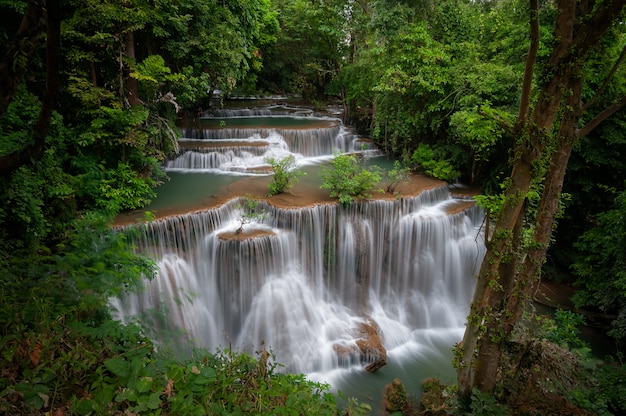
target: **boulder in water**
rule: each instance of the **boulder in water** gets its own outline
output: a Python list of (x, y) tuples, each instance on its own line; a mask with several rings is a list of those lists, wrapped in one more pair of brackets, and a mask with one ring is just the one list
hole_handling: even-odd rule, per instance
[(387, 364), (386, 360), (387, 356), (382, 337), (380, 335), (380, 329), (377, 324), (377, 323), (370, 319), (360, 324), (359, 329), (359, 334), (360, 336), (356, 343), (360, 351), (362, 362), (370, 363), (364, 368), (369, 372), (374, 372)]
[(399, 412), (403, 413), (409, 409), (409, 402), (405, 387), (400, 379), (396, 378), (390, 383), (385, 386), (384, 393), (384, 402), (385, 408), (389, 413)]

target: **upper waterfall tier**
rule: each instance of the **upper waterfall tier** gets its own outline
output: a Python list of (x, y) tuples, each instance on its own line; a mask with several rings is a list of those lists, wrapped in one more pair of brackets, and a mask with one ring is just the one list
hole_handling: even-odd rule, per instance
[(182, 152), (177, 157), (167, 161), (165, 167), (171, 171), (202, 170), (227, 173), (268, 174), (269, 159), (277, 160), (292, 155), (300, 163), (306, 163), (314, 158), (329, 157), (336, 153), (352, 152), (375, 148), (371, 141), (362, 139), (343, 126), (337, 118), (305, 116), (257, 116), (211, 117), (200, 118), (190, 125), (182, 128), (183, 138), (179, 141)]
[(314, 114), (313, 109), (298, 107), (293, 107), (282, 105), (271, 105), (271, 106), (251, 108), (214, 108), (207, 111), (203, 117), (240, 117), (263, 116), (283, 116), (287, 115), (296, 116), (310, 116)]

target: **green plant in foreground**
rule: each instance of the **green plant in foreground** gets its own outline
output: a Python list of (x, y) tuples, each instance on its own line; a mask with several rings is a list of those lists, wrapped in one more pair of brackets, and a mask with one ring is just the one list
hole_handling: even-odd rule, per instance
[(353, 154), (344, 154), (342, 155), (336, 155), (331, 162), (332, 169), (324, 170), (321, 175), (323, 182), (320, 189), (330, 189), (330, 197), (337, 197), (343, 206), (351, 206), (355, 199), (365, 199), (371, 197), (374, 192), (383, 192), (382, 189), (375, 189), (376, 184), (381, 180), (381, 175), (380, 168), (374, 166), (367, 168), (363, 165), (365, 160)]
[(271, 354), (266, 351), (260, 352), (258, 358), (242, 353), (234, 353), (228, 350), (214, 354), (198, 350), (189, 361), (183, 362), (156, 358), (116, 356), (104, 361), (103, 365), (96, 369), (96, 380), (86, 396), (75, 401), (72, 410), (79, 414), (114, 414), (116, 410), (139, 414), (232, 415), (297, 415), (301, 414), (336, 415), (338, 411), (335, 397), (328, 392), (329, 386), (307, 380), (304, 375), (284, 374), (274, 371), (277, 367)]
[(278, 160), (271, 158), (266, 161), (272, 166), (273, 170), (272, 182), (269, 184), (268, 191), (268, 196), (272, 196), (284, 192), (295, 184), (298, 180), (299, 176), (305, 175), (305, 173), (295, 170), (296, 162), (294, 155), (290, 155), (282, 159)]

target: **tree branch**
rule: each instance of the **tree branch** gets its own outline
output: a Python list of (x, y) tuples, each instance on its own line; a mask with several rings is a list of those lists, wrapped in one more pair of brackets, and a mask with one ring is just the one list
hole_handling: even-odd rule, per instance
[(528, 116), (530, 104), (530, 95), (534, 70), (539, 47), (540, 39), (538, 12), (538, 0), (530, 0), (529, 5), (530, 44), (528, 54), (526, 61), (522, 89), (518, 115), (517, 120), (518, 125), (522, 126), (526, 124)]
[(623, 48), (619, 57), (616, 61), (608, 75), (606, 76), (602, 85), (596, 92), (592, 98), (589, 102), (583, 105), (583, 111), (588, 109), (597, 101), (608, 85), (610, 81), (613, 77), (619, 67), (626, 57), (626, 44)]
[(586, 10), (583, 10), (577, 15), (578, 21), (575, 28), (573, 43), (573, 47), (569, 53), (578, 54), (582, 51), (587, 53), (590, 49), (606, 32), (608, 28), (615, 22), (620, 22), (619, 16), (623, 13), (626, 2), (625, 0), (620, 0), (608, 1), (600, 1), (596, 9), (590, 7), (591, 12), (590, 16), (585, 15)]
[(621, 98), (612, 105), (606, 108), (583, 126), (582, 128), (578, 130), (578, 137), (583, 137), (594, 129), (601, 123), (613, 114), (622, 108), (626, 105), (626, 95)]

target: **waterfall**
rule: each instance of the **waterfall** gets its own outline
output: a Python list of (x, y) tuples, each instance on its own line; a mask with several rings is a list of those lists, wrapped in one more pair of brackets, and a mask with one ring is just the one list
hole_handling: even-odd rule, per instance
[[(198, 119), (194, 125), (182, 128), (183, 138), (179, 140), (181, 154), (166, 162), (165, 167), (167, 171), (185, 172), (190, 171), (202, 171), (216, 173), (227, 173), (242, 172), (250, 174), (267, 174), (269, 167), (268, 159), (278, 160), (291, 155), (301, 164), (307, 164), (313, 159), (322, 157), (327, 158), (336, 153), (354, 152), (369, 149), (375, 150), (375, 146), (370, 142), (359, 138), (336, 118), (305, 116), (243, 116), (215, 117)], [(243, 110), (220, 111), (225, 114), (249, 114)], [(270, 110), (251, 110), (250, 114), (262, 114)]]
[(451, 214), (447, 208), (456, 203), (445, 187), (439, 187), (410, 198), (358, 202), (346, 209), (339, 205), (325, 204), (295, 209), (282, 209), (263, 202), (257, 208), (262, 214), (243, 226), (243, 234), (238, 232), (245, 214), (237, 201), (209, 210), (161, 219), (140, 226), (143, 234), (136, 244), (158, 261), (159, 275), (145, 285), (145, 290), (114, 302), (120, 316), (126, 319), (159, 311), (155, 329), (164, 333), (175, 332), (179, 345), (182, 336), (189, 345), (212, 349), (232, 347), (253, 353), (263, 346), (274, 352), (287, 371), (311, 373), (358, 365), (371, 359), (358, 354), (354, 346), (360, 340), (362, 324), (373, 323), (387, 350), (393, 350), (415, 341), (413, 334), (420, 329), (461, 327), (467, 314), (475, 279), (484, 251), (477, 207)]
[(242, 117), (261, 116), (284, 115), (290, 115), (307, 116), (313, 114), (313, 110), (307, 108), (295, 107), (290, 107), (282, 105), (275, 105), (256, 108), (237, 108), (233, 109), (229, 108), (216, 108), (206, 111), (206, 117)]
[[(356, 202), (348, 209), (332, 202), (309, 206), (319, 193), (319, 184), (312, 175), (337, 152), (358, 152), (366, 156), (380, 155), (372, 141), (358, 137), (337, 118), (317, 115), (303, 109), (278, 106), (263, 109), (211, 111), (205, 118), (184, 121), (181, 153), (164, 164), (171, 179), (159, 188), (159, 201), (148, 209), (162, 218), (140, 225), (134, 212), (120, 222), (136, 229), (131, 234), (137, 247), (157, 262), (158, 274), (139, 291), (110, 301), (122, 320), (140, 319), (159, 348), (171, 348), (184, 355), (197, 346), (211, 350), (228, 348), (253, 353), (263, 348), (271, 350), (287, 372), (302, 373), (362, 402), (377, 401), (384, 384), (399, 376), (410, 390), (419, 392), (421, 379), (453, 372), (450, 363), (452, 346), (460, 340), (477, 274), (485, 249), (480, 226), (484, 215), (478, 207), (452, 197), (447, 186), (434, 187), (411, 197)], [(265, 179), (234, 179), (238, 177), (265, 176), (271, 172), (270, 158), (277, 160), (290, 155), (310, 175), (290, 191), (288, 206), (297, 206), (300, 195), (307, 207), (284, 209), (259, 199), (251, 208), (248, 198), (236, 198), (253, 188), (257, 196), (265, 193), (255, 187)], [(386, 362), (374, 375), (364, 372), (364, 367)]]

